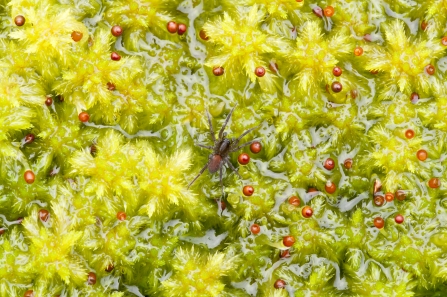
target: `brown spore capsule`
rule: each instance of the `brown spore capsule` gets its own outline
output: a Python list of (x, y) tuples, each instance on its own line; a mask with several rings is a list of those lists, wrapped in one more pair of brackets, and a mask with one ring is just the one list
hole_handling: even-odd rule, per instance
[(118, 37), (122, 35), (123, 31), (122, 27), (118, 25), (114, 25), (111, 29), (111, 32), (113, 36)]
[(17, 15), (14, 19), (14, 24), (15, 22), (16, 26), (22, 26), (24, 25), (26, 20), (25, 21), (25, 17), (21, 15)]

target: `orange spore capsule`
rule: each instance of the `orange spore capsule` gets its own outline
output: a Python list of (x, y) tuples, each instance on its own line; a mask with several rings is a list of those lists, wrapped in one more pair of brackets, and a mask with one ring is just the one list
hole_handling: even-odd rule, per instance
[(421, 161), (425, 161), (427, 159), (428, 155), (427, 151), (423, 149), (419, 149), (421, 150), (418, 150), (416, 156), (417, 154), (417, 158)]
[(251, 232), (255, 235), (257, 235), (260, 231), (260, 226), (257, 224), (253, 224), (250, 228)]
[(34, 297), (34, 293), (33, 290), (28, 290), (24, 293), (24, 297)]
[(122, 221), (126, 220), (127, 216), (125, 212), (121, 211), (116, 214), (118, 215), (116, 215), (118, 220)]
[(30, 170), (26, 170), (24, 174), (24, 178), (26, 182), (26, 183), (31, 184), (35, 181), (35, 174)]
[(288, 201), (289, 201), (289, 204), (297, 207), (300, 206), (300, 201), (298, 197), (297, 196), (294, 196), (290, 197)]
[(78, 116), (78, 117), (81, 122), (85, 122), (84, 123), (89, 121), (89, 117), (90, 117), (88, 113), (86, 112), (81, 112)]
[(71, 33), (71, 37), (75, 42), (79, 42), (82, 38), (83, 37), (83, 33), (78, 31), (74, 31)]
[(333, 16), (335, 11), (333, 7), (331, 6), (329, 6), (325, 8), (324, 11), (324, 15), (327, 17), (331, 17)]
[(411, 129), (407, 129), (405, 132), (405, 136), (407, 139), (411, 139), (415, 136), (415, 132)]
[(363, 53), (363, 48), (359, 47), (356, 47), (354, 51), (355, 56), (361, 56)]
[(384, 227), (385, 221), (380, 217), (376, 217), (374, 220), (374, 226), (379, 229), (382, 229)]
[(252, 186), (248, 185), (246, 186), (244, 186), (243, 189), (243, 194), (246, 196), (252, 196), (254, 192), (254, 188)]
[(293, 245), (295, 242), (295, 238), (292, 236), (284, 236), (283, 238), (283, 242), (284, 246), (289, 247), (293, 246)]
[(434, 189), (435, 188), (439, 188), (441, 186), (441, 182), (439, 178), (434, 177), (430, 179), (428, 183), (429, 187)]
[(110, 263), (105, 269), (106, 272), (110, 272), (114, 269), (114, 265)]
[(430, 64), (426, 66), (425, 69), (427, 74), (432, 75), (435, 73), (435, 67), (432, 65)]
[(328, 181), (325, 186), (325, 189), (327, 193), (332, 194), (336, 191), (336, 186), (332, 181)]
[(385, 200), (388, 202), (390, 202), (394, 200), (394, 194), (390, 192), (387, 192), (385, 195)]

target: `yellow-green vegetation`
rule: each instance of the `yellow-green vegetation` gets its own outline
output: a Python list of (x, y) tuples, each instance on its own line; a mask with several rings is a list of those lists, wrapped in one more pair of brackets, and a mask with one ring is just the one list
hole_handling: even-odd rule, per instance
[[(408, 1), (380, 0), (99, 0), (0, 0), (0, 239), (0, 297), (143, 297), (218, 297), (447, 296), (447, 50), (447, 0)], [(239, 149), (225, 156), (226, 143), (221, 137), (231, 142), (241, 136)], [(219, 131), (233, 109), (224, 134)], [(200, 171), (204, 172), (189, 186)]]

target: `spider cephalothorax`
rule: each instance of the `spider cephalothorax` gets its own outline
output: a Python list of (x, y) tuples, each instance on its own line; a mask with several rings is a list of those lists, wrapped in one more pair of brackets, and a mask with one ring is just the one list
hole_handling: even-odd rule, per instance
[(249, 129), (243, 133), (237, 138), (226, 138), (227, 134), (224, 130), (230, 119), (235, 107), (232, 108), (226, 119), (219, 132), (218, 138), (216, 139), (210, 116), (207, 111), (207, 116), (210, 128), (210, 132), (211, 138), (214, 142), (214, 146), (210, 146), (201, 144), (195, 144), (200, 147), (212, 150), (213, 152), (209, 156), (208, 162), (201, 170), (197, 176), (189, 183), (188, 188), (192, 185), (203, 172), (208, 168), (210, 173), (216, 173), (219, 169), (220, 176), (220, 180), (222, 187), (223, 192), (222, 169), (225, 164), (226, 164), (241, 178), (236, 168), (232, 164), (229, 159), (230, 153), (235, 152), (241, 149), (246, 146), (251, 144), (258, 140), (253, 140), (240, 145), (239, 146), (239, 142), (245, 135), (259, 127), (259, 126)]

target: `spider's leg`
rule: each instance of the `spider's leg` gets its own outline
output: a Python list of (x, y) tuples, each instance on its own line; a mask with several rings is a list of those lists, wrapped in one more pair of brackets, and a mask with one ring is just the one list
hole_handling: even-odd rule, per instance
[(208, 111), (206, 111), (207, 116), (210, 130), (210, 134), (213, 141), (214, 142), (216, 141), (215, 136), (214, 130), (211, 120), (210, 115)]
[(189, 189), (189, 188), (199, 177), (204, 172), (208, 166), (209, 162), (201, 169), (201, 170), (197, 176), (188, 184), (187, 188)]
[(255, 140), (250, 141), (239, 146), (229, 151), (231, 152), (229, 153), (237, 151), (243, 148), (244, 147), (249, 145), (255, 142), (259, 141), (259, 139), (255, 139)]
[(236, 143), (237, 143), (246, 135), (252, 131), (260, 127), (262, 124), (259, 125), (249, 129), (243, 133), (236, 139)]
[(233, 171), (237, 174), (240, 179), (243, 179), (236, 168), (232, 165), (228, 158), (223, 159), (225, 160), (225, 161)]
[(223, 167), (221, 164), (219, 171), (220, 169), (220, 181), (222, 189), (222, 197), (224, 197), (224, 188), (222, 175), (223, 175), (222, 171)]
[(200, 147), (213, 150), (215, 148), (213, 146), (203, 145), (204, 144), (195, 143), (195, 145)]
[(222, 127), (219, 132), (219, 139), (222, 139), (224, 130), (225, 130), (225, 128), (229, 121), (233, 112), (237, 105), (235, 105), (231, 110), (228, 115), (223, 125), (222, 126)]

